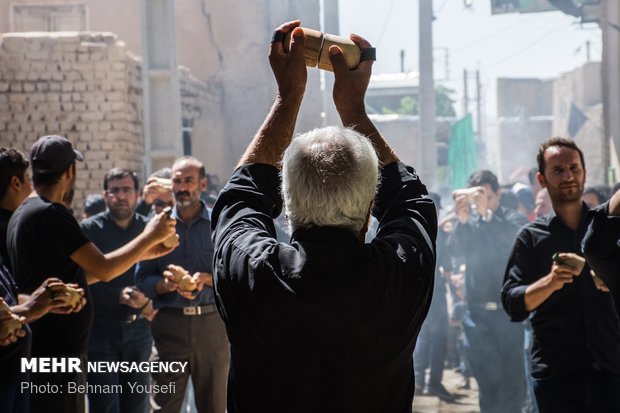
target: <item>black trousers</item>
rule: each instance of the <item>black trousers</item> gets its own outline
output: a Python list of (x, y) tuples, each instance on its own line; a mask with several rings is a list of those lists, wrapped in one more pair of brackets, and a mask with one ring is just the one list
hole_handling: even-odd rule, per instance
[(188, 381), (191, 375), (196, 406), (199, 413), (224, 413), (226, 408), (226, 390), (230, 353), (228, 340), (224, 324), (218, 312), (208, 314), (189, 316), (169, 313), (162, 309), (157, 314), (151, 324), (151, 329), (154, 342), (154, 351), (152, 359), (162, 361), (186, 361), (189, 365), (184, 373), (162, 373), (152, 374), (154, 384), (165, 385), (175, 382), (175, 393), (156, 393), (151, 395), (151, 403), (155, 412), (166, 413), (178, 413), (181, 409)]
[[(123, 361), (134, 362), (148, 361), (151, 353), (152, 341), (149, 322), (145, 319), (138, 320), (133, 323), (126, 323), (116, 320), (96, 319), (91, 330), (89, 346), (89, 360), (115, 362)], [(88, 394), (90, 413), (146, 413), (150, 407), (147, 393), (132, 392), (129, 383), (135, 383), (147, 386), (150, 382), (150, 374), (141, 372), (119, 373), (105, 372), (107, 373), (88, 373), (88, 384), (108, 386), (123, 385), (122, 392)]]
[(620, 412), (620, 376), (591, 369), (587, 372), (566, 373), (551, 375), (549, 378), (534, 379), (534, 389), (540, 413), (616, 413)]
[(526, 388), (523, 343), (523, 326), (518, 323), (512, 323), (501, 309), (490, 311), (474, 309), (470, 305), (470, 309), (465, 315), (463, 326), (466, 338), (466, 352), (472, 373), (478, 383), (479, 391), (479, 401), (481, 413), (520, 413), (524, 404)]

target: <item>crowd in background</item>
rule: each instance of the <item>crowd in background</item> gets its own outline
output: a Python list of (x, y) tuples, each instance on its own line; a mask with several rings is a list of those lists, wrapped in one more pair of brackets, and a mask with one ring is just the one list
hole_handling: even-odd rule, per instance
[[(459, 226), (456, 198), (466, 190), (456, 190), (447, 200), (434, 193), (430, 193), (438, 209), (439, 231), (437, 241), (437, 263), (434, 293), (430, 311), (419, 337), (414, 356), (416, 394), (437, 397), (445, 402), (456, 403), (464, 395), (457, 391), (449, 392), (442, 383), (444, 369), (453, 369), (463, 377), (458, 389), (470, 389), (474, 377), (480, 392), (480, 407), (482, 412), (538, 412), (531, 376), (531, 357), (533, 334), (529, 319), (517, 326), (516, 336), (508, 331), (513, 323), (501, 309), (500, 292), (509, 251), (501, 245), (502, 232), (511, 247), (519, 228), (553, 212), (553, 207), (547, 189), (541, 187), (536, 178), (538, 168), (534, 167), (519, 181), (499, 185), (496, 175), (489, 171), (475, 171), (469, 179), (469, 187), (487, 186), (487, 195), (497, 198), (498, 204), (492, 210), (503, 212), (514, 224), (496, 232), (486, 245), (484, 237), (474, 233), (469, 239), (459, 239), (455, 231)], [(583, 202), (592, 209), (606, 202), (620, 187), (618, 182), (613, 188), (603, 185), (584, 187)], [(471, 213), (476, 214), (476, 201), (470, 197), (467, 202)], [(481, 289), (489, 289), (489, 294), (483, 300), (478, 296)], [(510, 339), (503, 342), (494, 342), (493, 335)], [(489, 257), (498, 257), (495, 265)]]

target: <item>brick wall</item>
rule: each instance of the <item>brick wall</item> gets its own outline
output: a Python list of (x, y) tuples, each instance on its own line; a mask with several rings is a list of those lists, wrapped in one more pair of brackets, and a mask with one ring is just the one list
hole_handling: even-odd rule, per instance
[[(81, 213), (83, 201), (88, 194), (102, 191), (104, 173), (112, 167), (130, 168), (142, 175), (144, 148), (142, 120), (142, 76), (140, 59), (127, 52), (125, 44), (110, 33), (57, 32), (53, 33), (11, 33), (0, 36), (0, 145), (16, 147), (26, 153), (39, 136), (50, 134), (60, 134), (71, 140), (75, 147), (85, 154), (85, 162), (79, 163), (75, 198), (73, 206), (77, 214)], [(181, 75), (183, 118), (193, 121), (205, 116), (208, 92), (206, 86), (192, 77), (185, 69)]]

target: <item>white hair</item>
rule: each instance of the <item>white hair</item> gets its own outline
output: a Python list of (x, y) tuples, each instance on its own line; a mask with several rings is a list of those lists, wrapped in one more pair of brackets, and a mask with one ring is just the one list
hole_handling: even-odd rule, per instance
[(366, 223), (368, 211), (374, 199), (378, 181), (378, 158), (372, 145), (367, 138), (351, 129), (328, 127), (313, 130), (295, 138), (285, 151), (282, 162), (282, 189), (285, 208), (291, 232), (299, 228), (305, 228), (313, 226), (331, 226), (343, 228), (359, 233)]

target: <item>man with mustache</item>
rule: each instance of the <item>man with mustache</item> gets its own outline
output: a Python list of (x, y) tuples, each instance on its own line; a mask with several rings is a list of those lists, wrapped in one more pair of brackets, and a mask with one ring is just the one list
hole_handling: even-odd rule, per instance
[[(175, 202), (172, 215), (177, 221), (176, 229), (181, 245), (167, 257), (139, 263), (136, 273), (136, 285), (152, 299), (158, 312), (151, 323), (155, 352), (154, 357), (161, 361), (185, 361), (189, 364), (183, 373), (152, 373), (153, 383), (164, 385), (175, 381), (177, 390), (173, 393), (159, 393), (152, 395), (155, 411), (179, 413), (190, 374), (195, 393), (195, 401), (199, 413), (225, 413), (226, 378), (228, 373), (229, 347), (225, 328), (215, 305), (212, 276), (213, 247), (210, 226), (210, 212), (200, 197), (201, 192), (206, 191), (207, 181), (204, 165), (194, 157), (183, 157), (176, 160), (172, 167), (172, 186)], [(170, 264), (182, 267), (191, 277), (196, 289), (185, 288), (168, 270)]]
[(581, 242), (591, 221), (587, 206), (583, 201), (583, 191), (586, 174), (583, 153), (572, 140), (561, 138), (552, 138), (541, 145), (537, 158), (538, 164), (537, 178), (541, 186), (547, 189), (554, 210), (521, 229), (518, 235), (506, 271), (502, 295), (504, 308), (514, 322), (520, 322), (530, 317), (534, 335), (532, 354), (532, 374), (536, 399), (541, 413), (570, 412), (620, 412), (620, 323), (607, 287), (595, 284), (588, 263), (580, 270), (576, 264), (552, 259), (555, 253), (581, 253)]
[[(99, 282), (90, 286), (94, 311), (94, 320), (89, 340), (89, 361), (148, 361), (151, 351), (152, 341), (149, 324), (146, 318), (154, 312), (151, 302), (134, 284), (134, 265), (120, 276), (108, 282)], [(130, 170), (121, 168), (114, 168), (105, 173), (103, 185), (103, 196), (107, 210), (82, 221), (80, 226), (89, 239), (104, 253), (112, 251), (126, 244), (143, 231), (148, 221), (146, 217), (135, 213), (138, 197), (138, 178), (136, 173)], [(119, 384), (123, 385), (123, 392), (110, 394), (96, 393), (89, 395), (90, 411), (94, 413), (143, 412), (147, 409), (148, 398), (147, 394), (133, 393), (127, 383), (132, 382), (149, 385), (149, 373), (89, 373), (88, 380), (90, 384), (110, 385)]]

